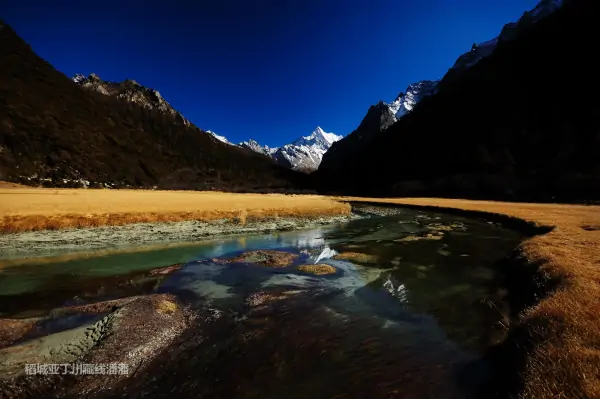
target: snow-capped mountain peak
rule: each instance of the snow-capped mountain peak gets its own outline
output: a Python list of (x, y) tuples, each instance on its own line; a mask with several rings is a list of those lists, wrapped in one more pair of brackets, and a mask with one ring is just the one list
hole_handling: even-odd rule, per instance
[(272, 156), (281, 164), (288, 166), (293, 169), (310, 172), (318, 169), (324, 155), (334, 142), (341, 140), (344, 136), (339, 136), (333, 133), (327, 133), (321, 127), (317, 127), (310, 135), (301, 137), (290, 144), (287, 144), (279, 148)]
[(316, 170), (320, 164), (323, 156), (333, 143), (344, 138), (333, 133), (325, 132), (321, 127), (317, 127), (310, 135), (301, 137), (291, 143), (281, 147), (273, 148), (260, 144), (253, 139), (239, 143), (240, 146), (273, 158), (279, 163), (292, 169), (310, 172)]
[(335, 135), (334, 133), (328, 133), (324, 131), (321, 127), (317, 127), (309, 136), (303, 136), (297, 140), (292, 143), (292, 145), (301, 146), (301, 145), (312, 146), (317, 145), (321, 147), (325, 147), (329, 148), (333, 143), (342, 139), (342, 136)]

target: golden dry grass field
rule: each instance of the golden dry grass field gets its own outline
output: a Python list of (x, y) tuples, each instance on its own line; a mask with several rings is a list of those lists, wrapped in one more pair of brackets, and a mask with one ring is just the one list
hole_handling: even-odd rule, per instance
[(0, 188), (0, 231), (4, 233), (75, 227), (92, 227), (106, 225), (119, 225), (142, 222), (197, 220), (207, 221), (226, 218), (236, 218), (242, 224), (249, 220), (257, 220), (275, 217), (316, 217), (349, 214), (350, 206), (324, 197), (313, 195), (253, 194), (243, 194), (212, 192), (131, 190), (16, 188)]

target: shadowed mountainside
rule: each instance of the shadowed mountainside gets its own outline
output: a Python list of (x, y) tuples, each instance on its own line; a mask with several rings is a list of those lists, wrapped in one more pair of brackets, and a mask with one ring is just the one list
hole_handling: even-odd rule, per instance
[(151, 109), (80, 87), (34, 53), (30, 47), (7, 25), (0, 21), (0, 179), (32, 185), (58, 186), (125, 187), (157, 187), (169, 189), (190, 189), (240, 191), (280, 191), (304, 187), (307, 176), (284, 169), (267, 157), (248, 150), (224, 144), (177, 116)]
[(600, 88), (600, 62), (593, 50), (600, 36), (597, 26), (598, 5), (584, 1), (567, 1), (562, 8), (538, 23), (520, 31), (517, 40), (501, 42), (493, 53), (462, 74), (450, 74), (440, 82), (438, 93), (421, 101), (411, 113), (386, 130), (375, 135), (370, 143), (361, 143), (351, 157), (339, 160), (333, 169), (319, 171), (317, 175), (321, 190), (377, 196), (441, 196), (533, 200), (575, 200), (600, 198), (600, 100), (596, 94)]

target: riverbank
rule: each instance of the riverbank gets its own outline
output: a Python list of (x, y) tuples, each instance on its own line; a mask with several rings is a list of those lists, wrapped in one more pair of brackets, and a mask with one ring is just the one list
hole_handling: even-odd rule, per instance
[(489, 214), (496, 218), (505, 218), (508, 222), (520, 219), (547, 232), (542, 235), (537, 235), (523, 242), (508, 262), (522, 265), (535, 266), (539, 281), (547, 286), (535, 287), (539, 292), (536, 303), (524, 309), (518, 317), (518, 324), (510, 328), (515, 332), (504, 345), (503, 351), (510, 350), (520, 356), (520, 364), (504, 365), (515, 373), (519, 373), (520, 395), (527, 398), (600, 398), (600, 323), (597, 318), (600, 313), (600, 207), (575, 205), (506, 203), (501, 202), (446, 199), (372, 199), (343, 197), (338, 200), (423, 207), (439, 211), (460, 211), (466, 216)]
[(191, 221), (164, 223), (145, 223), (89, 228), (79, 228), (33, 231), (0, 235), (0, 267), (17, 265), (23, 261), (31, 262), (36, 258), (60, 256), (61, 260), (71, 257), (76, 257), (93, 251), (95, 254), (119, 251), (126, 251), (131, 248), (140, 249), (172, 244), (193, 243), (205, 240), (234, 235), (244, 235), (313, 228), (325, 225), (348, 222), (361, 216), (350, 214), (340, 216), (302, 217), (281, 217), (247, 222), (242, 225), (238, 220), (221, 219), (209, 222)]
[(157, 223), (190, 221), (209, 222), (227, 219), (244, 226), (247, 222), (268, 220), (280, 218), (315, 218), (350, 215), (350, 206), (323, 196), (310, 195), (258, 194), (244, 194), (213, 192), (142, 190), (74, 189), (63, 189), (0, 187), (0, 233), (16, 233), (29, 231), (54, 230), (108, 226), (119, 226), (137, 223)]

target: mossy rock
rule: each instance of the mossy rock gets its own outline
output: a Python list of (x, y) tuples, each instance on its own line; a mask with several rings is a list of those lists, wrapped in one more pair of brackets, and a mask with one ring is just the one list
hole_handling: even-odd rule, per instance
[(354, 252), (344, 252), (335, 256), (334, 259), (339, 260), (346, 260), (359, 263), (372, 264), (377, 263), (378, 259), (377, 256)]
[(311, 274), (316, 275), (325, 275), (334, 274), (338, 271), (336, 268), (330, 265), (324, 264), (314, 264), (312, 265), (302, 265), (297, 267), (297, 270), (302, 272)]
[(283, 251), (265, 250), (257, 250), (245, 252), (238, 256), (227, 260), (228, 263), (252, 263), (272, 267), (286, 267), (292, 264), (298, 257), (298, 255)]

